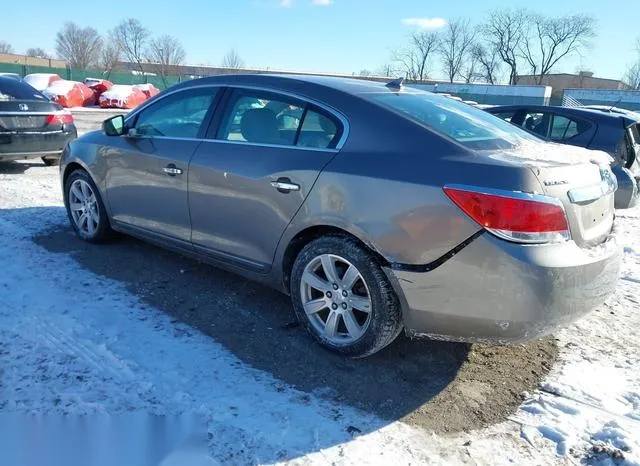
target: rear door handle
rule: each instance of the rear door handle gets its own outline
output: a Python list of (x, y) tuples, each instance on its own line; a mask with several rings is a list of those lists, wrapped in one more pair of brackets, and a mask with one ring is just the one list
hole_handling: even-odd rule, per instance
[(177, 168), (175, 164), (170, 164), (168, 165), (162, 169), (164, 173), (170, 176), (173, 176), (180, 175), (183, 173), (183, 169)]
[(300, 185), (294, 183), (288, 178), (280, 178), (277, 180), (271, 182), (271, 186), (278, 190), (279, 192), (286, 193), (293, 191), (300, 191)]

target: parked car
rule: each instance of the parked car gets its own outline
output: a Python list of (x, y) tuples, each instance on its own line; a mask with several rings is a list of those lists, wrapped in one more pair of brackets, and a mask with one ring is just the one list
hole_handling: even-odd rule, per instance
[[(360, 357), (374, 353), (392, 342), (403, 329), (410, 334), (453, 340), (507, 343), (534, 338), (580, 317), (602, 303), (615, 287), (621, 257), (613, 232), (615, 183), (606, 154), (544, 142), (477, 108), (441, 96), (396, 85), (340, 78), (276, 75), (237, 75), (204, 78), (175, 85), (127, 114), (106, 119), (102, 130), (89, 133), (69, 145), (63, 156), (60, 171), (68, 217), (78, 237), (90, 242), (106, 241), (113, 230), (143, 238), (270, 285), (290, 295), (298, 319), (323, 346), (344, 355)], [(294, 128), (290, 118), (277, 118), (283, 108), (300, 116)]]
[(3, 72), (1, 74), (0, 72), (0, 77), (2, 77), (11, 78), (20, 81), (24, 80), (23, 79), (21, 75), (17, 73), (13, 73)]
[(622, 209), (632, 207), (638, 204), (640, 184), (640, 134), (639, 119), (625, 113), (604, 112), (596, 109), (586, 109), (582, 107), (567, 107), (526, 105), (522, 106), (497, 106), (485, 110), (548, 141), (605, 151), (615, 159), (612, 168), (619, 186), (615, 198), (615, 206)]
[(56, 81), (61, 80), (61, 78), (58, 74), (44, 73), (33, 73), (25, 76), (24, 79), (26, 82), (37, 90), (41, 92), (48, 88), (52, 83)]
[(42, 92), (46, 97), (62, 106), (66, 108), (89, 106), (96, 103), (94, 91), (81, 82), (65, 80), (56, 80)]
[(147, 95), (141, 90), (131, 85), (113, 85), (112, 87), (101, 94), (98, 100), (100, 107), (105, 108), (113, 108), (130, 109), (134, 108), (147, 100)]
[(77, 134), (72, 115), (57, 104), (49, 101), (43, 94), (24, 82), (10, 78), (0, 76), (0, 161), (34, 158), (41, 158), (46, 165), (54, 165), (58, 163), (62, 150), (69, 141), (76, 138)]

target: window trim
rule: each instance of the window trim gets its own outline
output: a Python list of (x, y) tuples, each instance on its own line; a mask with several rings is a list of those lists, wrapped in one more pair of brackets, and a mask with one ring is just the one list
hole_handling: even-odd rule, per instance
[[(155, 138), (207, 142), (216, 142), (220, 143), (264, 147), (285, 148), (289, 149), (337, 153), (343, 148), (347, 141), (350, 133), (350, 127), (349, 120), (342, 113), (330, 106), (303, 95), (263, 86), (218, 83), (220, 84), (202, 84), (190, 86), (159, 94), (154, 98), (146, 102), (125, 116), (125, 125), (137, 119), (138, 114), (150, 106), (174, 94), (200, 88), (216, 88), (220, 89), (210, 109), (210, 114), (206, 116), (203, 122), (203, 137), (191, 138), (179, 138), (163, 136), (153, 136)], [(232, 91), (238, 89), (266, 92), (281, 95), (301, 101), (307, 106), (316, 107), (336, 119), (342, 126), (341, 135), (334, 148), (313, 148), (287, 145), (254, 143), (242, 141), (228, 141), (212, 138), (209, 134), (217, 134), (222, 120), (219, 116), (218, 109), (226, 110), (230, 95), (228, 91)]]

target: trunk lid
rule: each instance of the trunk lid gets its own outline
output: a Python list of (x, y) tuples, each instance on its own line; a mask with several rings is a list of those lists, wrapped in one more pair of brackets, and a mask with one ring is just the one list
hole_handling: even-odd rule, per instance
[(62, 124), (49, 125), (47, 116), (59, 112), (63, 109), (56, 104), (48, 101), (14, 101), (0, 101), (0, 132), (8, 133), (42, 131), (53, 131), (62, 129)]
[(572, 238), (577, 244), (583, 247), (593, 246), (606, 241), (612, 229), (615, 214), (614, 201), (614, 192), (617, 184), (610, 168), (612, 158), (604, 152), (593, 151), (573, 146), (539, 142), (541, 143), (525, 143), (512, 150), (496, 155), (495, 157), (517, 161), (529, 167), (537, 177), (542, 187), (542, 194), (559, 199), (564, 206)]

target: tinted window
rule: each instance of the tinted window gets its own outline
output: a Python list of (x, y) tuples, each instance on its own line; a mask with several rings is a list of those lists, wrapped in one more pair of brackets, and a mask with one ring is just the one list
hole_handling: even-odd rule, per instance
[(307, 103), (284, 96), (266, 92), (240, 91), (235, 91), (229, 103), (220, 127), (218, 138), (229, 141), (246, 142), (261, 144), (287, 145), (314, 148), (333, 148), (340, 132), (338, 124), (330, 117), (321, 113)]
[(531, 132), (544, 138), (546, 138), (548, 133), (548, 127), (549, 115), (541, 113), (527, 113), (524, 118), (522, 125), (523, 128)]
[(511, 122), (512, 118), (515, 116), (516, 112), (504, 112), (500, 113), (492, 113), (496, 116), (497, 116), (505, 121), (510, 122)]
[(368, 97), (380, 104), (403, 114), (413, 120), (425, 125), (437, 132), (454, 139), (464, 145), (474, 149), (492, 149), (509, 147), (517, 144), (523, 140), (535, 140), (534, 137), (497, 117), (475, 107), (443, 97), (421, 92), (405, 91), (401, 93), (381, 93), (363, 94), (364, 97)]
[(186, 90), (169, 96), (160, 100), (142, 111), (137, 117), (135, 127), (139, 135), (146, 136), (185, 137), (193, 138), (197, 137), (200, 128), (217, 92), (215, 88), (201, 88), (203, 89)]
[(324, 148), (335, 147), (340, 132), (338, 124), (330, 117), (309, 109), (308, 109), (305, 115), (297, 144), (298, 146), (314, 148)]
[(589, 128), (589, 124), (580, 120), (571, 119), (564, 116), (554, 115), (551, 130), (550, 138), (553, 140), (566, 140), (584, 132)]
[(42, 94), (32, 87), (25, 83), (12, 78), (5, 77), (0, 79), (0, 101), (21, 100), (47, 100)]

